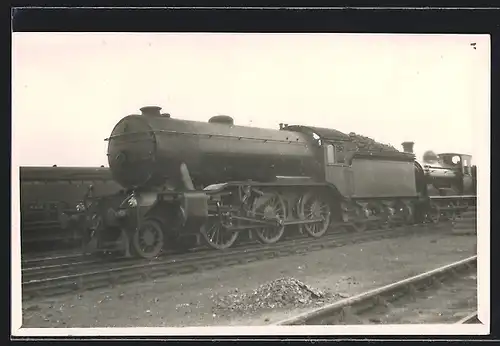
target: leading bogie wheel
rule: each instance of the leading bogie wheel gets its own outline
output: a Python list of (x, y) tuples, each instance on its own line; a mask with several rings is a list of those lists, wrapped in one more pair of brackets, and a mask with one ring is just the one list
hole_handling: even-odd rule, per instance
[(299, 209), (299, 215), (302, 220), (310, 220), (317, 219), (322, 221), (315, 223), (301, 225), (301, 227), (310, 237), (318, 238), (324, 235), (329, 228), (331, 217), (331, 211), (329, 203), (324, 200), (324, 199), (309, 192), (304, 195), (300, 202)]
[[(276, 193), (270, 193), (257, 198), (254, 203), (253, 212), (258, 218), (271, 221), (285, 221), (286, 217), (286, 206), (280, 195)], [(273, 244), (281, 240), (284, 234), (285, 228), (286, 227), (282, 224), (277, 225), (260, 227), (254, 229), (258, 241), (265, 244)]]
[(215, 216), (209, 218), (206, 223), (202, 226), (201, 230), (202, 238), (207, 245), (212, 248), (219, 250), (223, 250), (231, 247), (235, 242), (239, 236), (239, 232), (231, 231), (224, 228), (220, 221), (219, 217)]
[(154, 258), (161, 254), (164, 246), (164, 234), (160, 221), (153, 219), (145, 219), (136, 230), (132, 238), (131, 247), (132, 250), (135, 255), (142, 258), (149, 259)]

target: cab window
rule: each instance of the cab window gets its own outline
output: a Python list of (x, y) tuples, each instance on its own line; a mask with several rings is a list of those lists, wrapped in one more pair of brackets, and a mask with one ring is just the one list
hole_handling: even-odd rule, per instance
[(335, 162), (335, 148), (332, 144), (328, 144), (326, 147), (327, 155), (327, 164), (334, 164)]
[(464, 174), (470, 175), (471, 173), (471, 169), (469, 163), (470, 162), (466, 159), (463, 160), (464, 170)]

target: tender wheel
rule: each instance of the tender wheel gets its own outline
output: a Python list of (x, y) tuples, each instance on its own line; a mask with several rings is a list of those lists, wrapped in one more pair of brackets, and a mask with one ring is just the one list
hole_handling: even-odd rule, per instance
[[(284, 221), (286, 218), (286, 207), (282, 198), (277, 194), (273, 194), (269, 195), (267, 194), (256, 199), (254, 203), (253, 212), (259, 218), (271, 220), (279, 220)], [(279, 226), (269, 226), (256, 228), (255, 233), (259, 241), (265, 244), (272, 244), (278, 242), (283, 237), (285, 229), (284, 224)]]
[[(458, 216), (458, 212), (455, 210), (450, 210), (449, 212), (448, 210), (447, 216), (448, 220), (453, 222), (456, 221), (456, 220)], [(458, 203), (450, 202), (448, 205), (448, 207), (454, 208), (458, 206)]]
[(133, 252), (138, 256), (143, 258), (150, 259), (158, 256), (161, 252), (163, 248), (164, 244), (164, 234), (160, 222), (156, 220), (152, 219), (145, 219), (136, 231), (133, 236), (132, 241), (131, 247)]
[(210, 217), (205, 224), (201, 229), (202, 238), (207, 245), (215, 249), (219, 250), (223, 250), (228, 248), (232, 246), (235, 242), (239, 236), (239, 232), (232, 232), (227, 230), (222, 227), (219, 217)]
[(377, 223), (378, 223), (378, 227), (381, 229), (389, 229), (393, 227), (394, 223), (394, 215), (395, 211), (391, 204), (376, 203), (375, 206), (376, 211), (377, 209), (377, 215), (380, 218)]
[(366, 207), (356, 206), (354, 208), (355, 216), (357, 220), (350, 223), (351, 228), (356, 232), (363, 232), (367, 230), (369, 225), (366, 219), (367, 218), (368, 210)]
[(430, 209), (427, 213), (427, 220), (431, 223), (439, 223), (441, 220), (441, 211), (438, 205), (434, 203), (431, 203), (430, 208)]
[(309, 220), (314, 219), (321, 219), (322, 221), (318, 223), (306, 224), (300, 226), (309, 236), (317, 238), (323, 236), (328, 229), (330, 224), (331, 212), (330, 205), (321, 198), (320, 197), (316, 197), (311, 193), (307, 193), (301, 200), (299, 207), (299, 215), (301, 219)]
[(403, 203), (401, 206), (401, 210), (400, 210), (402, 217), (403, 220), (405, 224), (410, 224), (414, 223), (415, 217), (414, 219), (414, 214), (412, 206), (409, 204)]

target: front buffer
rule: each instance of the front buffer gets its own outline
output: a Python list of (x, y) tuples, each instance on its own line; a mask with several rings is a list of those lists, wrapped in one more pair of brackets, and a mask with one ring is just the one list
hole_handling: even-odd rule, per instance
[(193, 191), (179, 192), (139, 192), (135, 191), (126, 197), (117, 208), (109, 207), (105, 214), (100, 216), (102, 220), (101, 225), (94, 233), (94, 238), (89, 244), (88, 252), (98, 252), (107, 251), (124, 253), (126, 257), (135, 257), (149, 259), (157, 257), (163, 251), (169, 240), (177, 239), (181, 237), (198, 234), (202, 225), (206, 222), (208, 215), (208, 197), (206, 193)]

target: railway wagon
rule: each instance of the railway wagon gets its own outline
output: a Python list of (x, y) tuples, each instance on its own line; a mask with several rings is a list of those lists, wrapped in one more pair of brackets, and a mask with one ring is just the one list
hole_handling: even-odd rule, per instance
[(101, 167), (33, 167), (20, 167), (20, 197), (22, 242), (30, 245), (74, 238), (80, 236), (62, 226), (66, 223), (64, 217), (65, 211), (79, 209), (79, 203), (91, 184), (97, 195), (106, 195), (121, 189), (120, 185), (113, 181), (109, 168)]
[(88, 214), (91, 251), (107, 250), (124, 251), (127, 256), (154, 257), (161, 252), (166, 243), (186, 237), (195, 238), (217, 249), (225, 249), (233, 245), (241, 233), (267, 244), (278, 242), (288, 229), (295, 228), (312, 237), (322, 237), (328, 230), (346, 226), (362, 231), (371, 221), (383, 225), (394, 223), (411, 223), (426, 216), (429, 203), (428, 184), (429, 174), (411, 152), (371, 150), (360, 151), (350, 136), (333, 129), (296, 125), (281, 125), (279, 130), (274, 130), (235, 125), (232, 118), (225, 116), (216, 116), (205, 122), (176, 119), (167, 114), (162, 114), (159, 107), (142, 107), (142, 114), (129, 115), (118, 122), (108, 139), (108, 157), (110, 170), (115, 180), (127, 189), (126, 197), (115, 195), (98, 209), (99, 201), (94, 202), (94, 211)]

